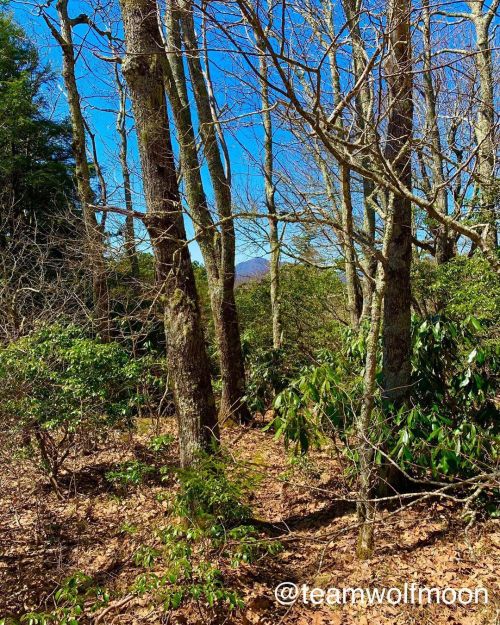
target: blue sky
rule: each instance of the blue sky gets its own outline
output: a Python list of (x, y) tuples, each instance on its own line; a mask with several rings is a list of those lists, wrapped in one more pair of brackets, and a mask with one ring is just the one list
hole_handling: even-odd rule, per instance
[[(241, 59), (224, 51), (228, 44), (214, 33), (210, 43), (211, 72), (215, 87), (217, 103), (222, 112), (222, 120), (232, 120), (223, 127), (231, 158), (234, 204), (238, 208), (264, 209), (264, 186), (260, 168), (262, 161), (262, 130), (259, 112), (260, 103), (256, 88), (257, 77)], [(114, 92), (113, 66), (95, 57), (92, 52), (97, 48), (108, 54), (103, 38), (95, 34), (85, 24), (75, 28), (74, 39), (77, 46), (83, 45), (77, 64), (77, 77), (87, 119), (99, 140), (98, 147), (99, 158), (108, 180), (109, 204), (123, 205), (115, 120), (116, 98)], [(286, 181), (278, 186), (277, 200), (284, 209), (300, 207), (302, 202), (307, 202), (305, 188), (312, 202), (320, 202), (324, 189), (316, 167), (301, 146), (302, 140), (295, 139), (289, 130), (279, 128), (278, 115), (274, 115), (274, 132), (276, 169), (285, 172)], [(41, 17), (36, 16), (28, 3), (20, 1), (12, 5), (16, 18), (39, 48), (42, 60), (49, 61), (56, 74), (56, 83), (48, 94), (55, 115), (64, 117), (67, 113), (63, 82), (60, 75), (61, 55), (59, 48)], [(139, 171), (138, 154), (134, 133), (130, 132), (129, 140), (130, 163), (133, 176), (134, 206), (135, 210), (144, 210)], [(248, 223), (239, 222), (237, 241), (237, 262), (267, 253), (266, 244), (252, 245), (243, 233)], [(109, 23), (120, 24), (120, 18), (116, 0), (111, 0), (111, 4), (104, 3), (100, 13), (92, 16), (101, 28), (106, 29)], [(346, 87), (353, 80), (349, 70), (351, 49), (347, 40), (340, 48), (338, 54), (342, 85)], [(90, 0), (69, 0), (70, 16), (89, 11)], [(367, 36), (369, 41), (383, 15), (381, 4), (373, 14), (368, 10), (366, 20), (373, 23)], [(361, 194), (353, 193), (355, 214), (360, 222), (362, 210)], [(305, 45), (312, 58), (318, 54), (316, 39), (308, 37)], [(292, 29), (308, 29), (301, 16), (295, 15), (291, 18)], [(208, 171), (203, 166), (202, 173), (208, 198), (212, 196)], [(197, 243), (192, 241), (190, 248), (194, 260), (203, 261)], [(335, 20), (343, 21), (339, 3), (335, 3)], [(298, 231), (297, 227), (287, 226), (287, 241)], [(327, 242), (327, 254), (336, 256), (335, 245)], [(188, 239), (194, 238), (192, 225), (186, 218)], [(327, 87), (322, 96), (329, 105), (332, 96)], [(243, 27), (238, 33), (245, 45), (249, 44)], [(293, 37), (291, 33), (287, 42), (293, 55)], [(260, 220), (260, 227), (265, 228), (266, 220)], [(286, 107), (282, 107), (281, 114), (287, 116)], [(308, 140), (307, 128), (304, 128), (304, 139)], [(462, 7), (461, 3), (454, 3), (454, 7)], [(103, 10), (112, 12), (108, 16)]]
[[(92, 50), (103, 43), (89, 29), (86, 25), (75, 28), (74, 39), (76, 45), (83, 44), (81, 55), (77, 62), (77, 77), (86, 118), (96, 136), (98, 156), (108, 184), (108, 203), (123, 206), (121, 187), (122, 182), (118, 157), (118, 138), (115, 128), (117, 103), (113, 93), (112, 64), (101, 61), (92, 55)], [(242, 123), (236, 134), (229, 131), (225, 134), (230, 154), (235, 203), (250, 195), (263, 206), (263, 182), (259, 167), (261, 148), (261, 134), (260, 119), (258, 115), (246, 129)], [(22, 2), (16, 2), (9, 5), (16, 20), (25, 30), (29, 39), (37, 45), (42, 63), (49, 63), (55, 74), (55, 82), (47, 92), (49, 108), (55, 117), (64, 117), (68, 113), (63, 80), (61, 74), (61, 53), (42, 17), (37, 16), (32, 6)], [(228, 108), (229, 99), (231, 108), (238, 114), (258, 110), (259, 105), (254, 95), (242, 93), (243, 99), (239, 104), (234, 96), (235, 78), (231, 83), (231, 75), (222, 74), (218, 65), (225, 62), (223, 55), (214, 56), (212, 69), (213, 79), (217, 86), (217, 98), (219, 106)], [(129, 158), (133, 180), (134, 209), (144, 211), (139, 172), (138, 152), (134, 132), (129, 133)], [(266, 252), (249, 244), (239, 235), (237, 249), (237, 263)], [(88, 6), (78, 0), (69, 3), (70, 17), (88, 11)], [(190, 247), (193, 260), (203, 261), (197, 242), (191, 242)], [(202, 173), (208, 197), (211, 198), (211, 188), (208, 173), (204, 167)], [(194, 237), (192, 224), (186, 219), (187, 236), (190, 240)], [(96, 16), (101, 27), (106, 25), (101, 16)], [(136, 221), (136, 228), (140, 232), (141, 224)], [(244, 101), (247, 94), (249, 101)]]

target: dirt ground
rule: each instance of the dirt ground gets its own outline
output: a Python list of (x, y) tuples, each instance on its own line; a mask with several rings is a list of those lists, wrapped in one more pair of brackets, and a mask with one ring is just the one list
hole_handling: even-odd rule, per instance
[[(250, 501), (255, 518), (276, 526), (270, 540), (279, 540), (283, 546), (282, 552), (233, 569), (228, 565), (222, 569), (225, 585), (235, 589), (245, 601), (245, 608), (229, 614), (190, 604), (167, 613), (148, 596), (131, 596), (130, 588), (141, 571), (132, 558), (139, 546), (151, 542), (155, 530), (168, 524), (167, 504), (159, 494), (176, 488), (175, 481), (165, 482), (149, 478), (145, 484), (118, 494), (104, 475), (126, 459), (152, 460), (145, 444), (152, 434), (144, 423), (136, 435), (116, 435), (95, 450), (70, 461), (65, 479), (66, 499), (60, 500), (48, 487), (45, 480), (29, 460), (7, 460), (4, 448), (0, 479), (0, 616), (17, 616), (33, 609), (50, 609), (59, 583), (76, 571), (82, 571), (111, 592), (111, 601), (104, 616), (98, 613), (87, 621), (106, 625), (227, 623), (237, 625), (380, 625), (493, 625), (500, 622), (499, 580), (500, 560), (500, 522), (480, 519), (467, 533), (458, 513), (448, 505), (429, 500), (398, 513), (382, 510), (376, 536), (376, 550), (373, 559), (361, 563), (355, 557), (355, 510), (351, 503), (334, 500), (349, 499), (349, 492), (338, 459), (328, 452), (315, 452), (305, 466), (291, 467), (281, 443), (258, 427), (247, 429), (231, 428), (224, 431), (224, 443), (234, 456), (248, 461), (263, 476)], [(315, 606), (298, 602), (289, 607), (277, 604), (273, 589), (284, 580), (325, 589), (332, 587), (403, 587), (404, 582), (421, 586), (488, 588), (488, 605), (451, 606), (439, 605)], [(176, 451), (174, 445), (162, 462), (175, 462)]]

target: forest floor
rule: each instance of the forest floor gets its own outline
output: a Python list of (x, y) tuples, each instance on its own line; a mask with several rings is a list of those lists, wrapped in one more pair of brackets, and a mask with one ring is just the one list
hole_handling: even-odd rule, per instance
[[(236, 590), (245, 601), (245, 607), (228, 614), (189, 604), (167, 614), (147, 595), (137, 596), (129, 592), (142, 569), (134, 563), (133, 555), (141, 545), (154, 543), (154, 531), (169, 522), (166, 502), (157, 495), (176, 488), (175, 480), (165, 483), (153, 478), (120, 494), (106, 479), (104, 474), (126, 460), (152, 461), (146, 443), (151, 436), (151, 424), (143, 423), (135, 435), (116, 435), (90, 453), (71, 460), (66, 478), (67, 497), (59, 499), (27, 459), (2, 463), (0, 478), (0, 616), (17, 616), (30, 610), (49, 610), (59, 583), (76, 571), (82, 571), (111, 592), (110, 604), (84, 623), (197, 625), (203, 623), (225, 623), (237, 625), (372, 625), (383, 624), (406, 625), (492, 625), (499, 622), (500, 523), (491, 519), (478, 521), (467, 533), (458, 510), (431, 499), (396, 513), (381, 510), (382, 523), (377, 526), (375, 556), (364, 563), (355, 558), (356, 530), (353, 504), (331, 500), (350, 497), (338, 460), (327, 451), (313, 452), (307, 465), (291, 467), (282, 443), (258, 427), (244, 429), (235, 427), (224, 430), (224, 443), (236, 457), (250, 462), (263, 475), (250, 500), (255, 518), (276, 524), (276, 534), (284, 548), (276, 555), (268, 555), (236, 569), (220, 562), (225, 586)], [(273, 590), (283, 580), (315, 587), (398, 587), (415, 582), (420, 586), (488, 588), (488, 605), (453, 606), (439, 605), (355, 605), (315, 606), (298, 602), (290, 607), (278, 605)], [(176, 458), (174, 444), (169, 459)], [(173, 423), (163, 425), (168, 430)]]

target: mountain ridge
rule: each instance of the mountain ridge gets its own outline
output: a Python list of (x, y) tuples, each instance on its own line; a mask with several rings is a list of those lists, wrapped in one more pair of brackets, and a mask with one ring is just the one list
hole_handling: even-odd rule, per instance
[(265, 276), (269, 271), (269, 262), (267, 259), (259, 257), (255, 257), (236, 264), (235, 269), (235, 281), (237, 285), (252, 280), (258, 280)]

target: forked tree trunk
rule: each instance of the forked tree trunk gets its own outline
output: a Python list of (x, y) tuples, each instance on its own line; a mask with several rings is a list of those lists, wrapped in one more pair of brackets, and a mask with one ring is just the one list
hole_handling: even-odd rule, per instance
[[(410, 276), (412, 252), (412, 218), (411, 201), (402, 195), (394, 196), (394, 223), (388, 249), (385, 296), (383, 310), (383, 390), (384, 398), (396, 404), (404, 403), (409, 391), (411, 368), (410, 362), (411, 346), (411, 295)], [(387, 71), (388, 97), (389, 104), (387, 138), (385, 155), (401, 183), (411, 190), (411, 148), (413, 105), (412, 94), (412, 71), (410, 20), (411, 0), (389, 0), (388, 11), (389, 45)]]
[(218, 427), (198, 302), (191, 260), (187, 244), (167, 114), (162, 65), (163, 49), (157, 18), (157, 6), (155, 0), (122, 0), (121, 5), (125, 35), (126, 49), (122, 70), (128, 85), (136, 124), (147, 213), (145, 221), (155, 253), (160, 299), (164, 307), (168, 370), (172, 381), (178, 419), (181, 465), (186, 466), (192, 463), (200, 449), (209, 449), (211, 441), (218, 436)]
[(72, 149), (75, 161), (75, 173), (78, 195), (81, 205), (85, 229), (86, 245), (86, 250), (88, 257), (88, 263), (92, 273), (93, 302), (97, 325), (101, 338), (105, 341), (110, 340), (110, 321), (109, 300), (105, 260), (104, 256), (105, 248), (102, 229), (98, 225), (93, 207), (94, 197), (86, 151), (86, 143), (85, 126), (75, 72), (76, 63), (72, 31), (73, 23), (68, 14), (67, 6), (69, 0), (58, 0), (56, 5), (60, 24), (60, 32), (57, 31), (50, 20), (45, 19), (53, 35), (61, 48), (63, 63), (62, 73), (67, 95), (72, 131)]
[[(173, 51), (168, 56), (172, 72), (171, 80), (167, 77), (167, 88), (175, 118), (181, 149), (182, 169), (189, 206), (193, 213), (207, 270), (212, 311), (219, 355), (222, 385), (220, 413), (222, 419), (230, 417), (240, 422), (248, 422), (251, 416), (244, 398), (245, 392), (245, 374), (238, 317), (234, 293), (235, 271), (235, 233), (232, 212), (231, 183), (228, 175), (225, 171), (216, 132), (217, 121), (213, 115), (207, 86), (200, 59), (192, 12), (192, 3), (184, 0), (170, 5), (168, 9), (168, 22), (169, 38)], [(201, 176), (187, 93), (181, 50), (182, 35), (185, 47), (189, 50), (188, 64), (197, 110), (204, 152), (212, 184), (220, 227), (215, 229), (207, 204)]]

